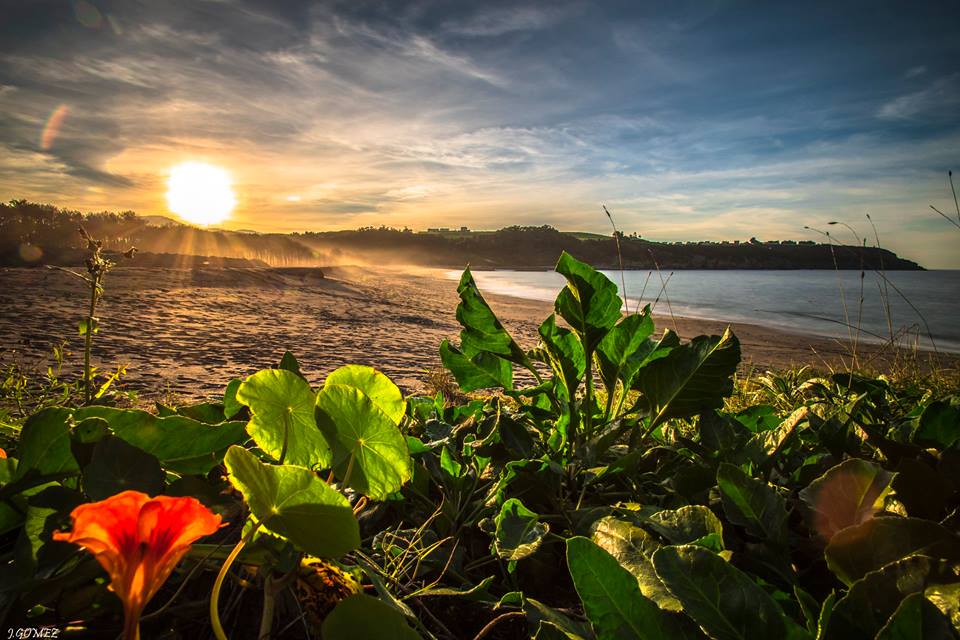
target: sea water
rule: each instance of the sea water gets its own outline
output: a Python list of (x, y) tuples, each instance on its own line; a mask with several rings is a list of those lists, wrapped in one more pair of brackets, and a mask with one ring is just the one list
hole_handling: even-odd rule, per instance
[[(603, 272), (622, 289), (624, 281), (631, 310), (650, 303), (655, 313), (721, 321), (749, 323), (789, 331), (849, 340), (852, 334), (861, 341), (880, 342), (890, 338), (892, 328), (894, 335), (911, 344), (916, 340), (923, 349), (934, 345), (939, 351), (960, 352), (960, 270), (865, 272), (861, 280), (861, 271), (799, 270), (700, 270), (664, 271), (628, 270)], [(553, 300), (566, 280), (553, 271), (473, 271), (480, 291), (538, 300)], [(447, 278), (459, 279), (460, 272), (447, 272)]]

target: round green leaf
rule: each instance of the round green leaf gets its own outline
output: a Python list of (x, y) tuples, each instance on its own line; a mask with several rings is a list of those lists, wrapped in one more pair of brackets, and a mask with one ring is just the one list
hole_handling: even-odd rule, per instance
[(420, 640), (421, 636), (406, 624), (404, 617), (395, 608), (376, 598), (362, 594), (355, 594), (340, 602), (324, 620), (321, 628), (323, 640), (353, 640), (359, 638), (367, 640)]
[(360, 545), (359, 526), (348, 501), (308, 469), (290, 465), (269, 465), (260, 462), (255, 455), (238, 446), (233, 446), (227, 451), (225, 462), (231, 483), (243, 494), (253, 514), (269, 532), (286, 539), (305, 552), (319, 557), (337, 558)]
[(247, 431), (260, 449), (278, 461), (311, 468), (324, 468), (330, 465), (331, 453), (327, 440), (317, 427), (314, 415), (315, 396), (307, 382), (290, 371), (278, 369), (262, 370), (247, 378), (236, 391), (237, 402), (250, 407), (251, 418), (247, 425)]
[(355, 387), (371, 399), (373, 403), (396, 424), (399, 424), (405, 412), (405, 402), (399, 388), (384, 374), (371, 367), (359, 365), (347, 365), (336, 370), (329, 374), (325, 381), (325, 386), (337, 384)]
[(355, 387), (337, 384), (328, 384), (317, 395), (317, 420), (321, 430), (333, 447), (333, 468), (337, 478), (346, 485), (371, 498), (381, 500), (395, 492), (412, 477), (412, 464), (405, 438), (392, 419), (376, 406), (370, 398)]

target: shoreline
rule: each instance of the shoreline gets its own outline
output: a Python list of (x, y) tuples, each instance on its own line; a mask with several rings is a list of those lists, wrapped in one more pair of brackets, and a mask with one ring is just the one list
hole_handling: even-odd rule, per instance
[[(118, 267), (107, 275), (103, 300), (98, 310), (100, 329), (94, 343), (94, 363), (103, 370), (127, 365), (126, 385), (141, 392), (142, 399), (217, 399), (231, 379), (276, 366), (287, 349), (298, 358), (309, 381), (316, 385), (336, 367), (352, 363), (371, 365), (389, 375), (407, 394), (422, 391), (431, 371), (439, 367), (438, 347), (443, 339), (457, 340), (460, 328), (456, 320), (456, 282), (443, 277), (444, 270), (336, 267), (314, 270), (208, 268), (198, 269)], [(76, 325), (85, 312), (85, 284), (66, 273), (43, 269), (2, 269), (5, 285), (0, 291), (0, 304), (8, 311), (0, 317), (0, 364), (19, 362), (44, 372), (52, 347), (66, 341), (71, 354), (66, 371), (74, 375), (83, 350)], [(742, 372), (810, 365), (820, 369), (842, 366), (846, 350), (838, 341), (786, 332), (746, 323), (729, 323), (742, 344)], [(536, 345), (538, 324), (552, 311), (553, 303), (488, 293), (486, 300), (524, 349)], [(685, 339), (702, 333), (720, 334), (728, 323), (677, 317), (675, 330)], [(890, 355), (871, 345), (862, 345), (862, 362), (881, 362)], [(656, 329), (674, 328), (674, 319), (655, 314)], [(941, 354), (940, 365), (956, 369), (960, 356)]]

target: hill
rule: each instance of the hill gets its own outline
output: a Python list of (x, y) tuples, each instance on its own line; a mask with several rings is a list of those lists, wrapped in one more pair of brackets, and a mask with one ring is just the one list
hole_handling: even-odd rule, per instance
[[(133, 211), (84, 213), (16, 199), (0, 206), (0, 265), (81, 264), (84, 246), (76, 229), (81, 223), (93, 237), (103, 240), (108, 250), (121, 251), (135, 245), (143, 257), (133, 263), (185, 263), (183, 255), (237, 259), (275, 266), (328, 266), (340, 264), (407, 264), (430, 267), (461, 268), (467, 264), (480, 268), (551, 269), (562, 251), (601, 268), (619, 268), (621, 256), (625, 269), (860, 269), (917, 270), (923, 267), (882, 248), (832, 245), (807, 241), (688, 242), (682, 243), (653, 242), (634, 236), (604, 236), (591, 233), (563, 232), (549, 226), (514, 226), (495, 231), (441, 230), (421, 233), (384, 227), (342, 231), (283, 234), (196, 228), (162, 216), (137, 216)], [(178, 257), (159, 257), (168, 253)]]
[[(515, 226), (492, 232), (422, 233), (385, 228), (297, 234), (299, 239), (316, 251), (321, 260), (329, 262), (347, 261), (351, 258), (380, 263), (387, 262), (416, 264), (423, 266), (459, 268), (467, 264), (480, 268), (551, 269), (561, 252), (566, 251), (579, 259), (601, 268), (619, 268), (617, 241), (611, 236), (562, 232), (548, 226), (534, 227)], [(921, 266), (882, 248), (831, 245), (806, 241), (691, 242), (681, 243), (652, 242), (636, 237), (620, 236), (620, 251), (625, 269), (859, 269), (919, 270)]]

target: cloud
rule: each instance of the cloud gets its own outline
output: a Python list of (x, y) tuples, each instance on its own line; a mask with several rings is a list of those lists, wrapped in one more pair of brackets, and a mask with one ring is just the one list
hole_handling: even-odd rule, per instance
[[(163, 3), (117, 4), (112, 15), (120, 30), (79, 25), (68, 5), (24, 4), (13, 16), (18, 29), (0, 25), (6, 45), (0, 59), (0, 191), (75, 207), (126, 208), (161, 214), (164, 174), (172, 164), (199, 159), (231, 170), (241, 200), (233, 225), (266, 231), (363, 225), (495, 227), (518, 223), (607, 232), (599, 203), (610, 206), (622, 228), (665, 239), (800, 236), (803, 225), (870, 211), (908, 255), (929, 229), (911, 225), (939, 191), (960, 139), (960, 77), (939, 62), (953, 40), (935, 6), (917, 9), (893, 25), (838, 6), (826, 23), (817, 11), (801, 16), (775, 5), (746, 14), (721, 4), (618, 5), (613, 3), (438, 3), (426, 0), (380, 5), (361, 3), (274, 3), (245, 0), (202, 4), (173, 0)], [(38, 147), (45, 119), (63, 103), (70, 107), (61, 132), (47, 152)], [(761, 36), (789, 18), (799, 26), (788, 39)], [(934, 263), (957, 264), (940, 243)]]
[(903, 95), (883, 104), (878, 110), (877, 115), (880, 119), (897, 120), (905, 120), (915, 118), (919, 116), (936, 117), (945, 116), (954, 118), (960, 107), (960, 73), (948, 77), (939, 79), (922, 90)]

